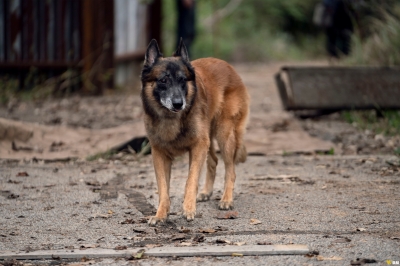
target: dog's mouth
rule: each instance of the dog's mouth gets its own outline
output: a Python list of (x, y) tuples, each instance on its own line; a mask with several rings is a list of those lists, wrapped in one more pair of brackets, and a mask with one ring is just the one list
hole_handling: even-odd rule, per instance
[(178, 113), (184, 109), (177, 109), (173, 108), (168, 110), (170, 110), (170, 111), (174, 113)]

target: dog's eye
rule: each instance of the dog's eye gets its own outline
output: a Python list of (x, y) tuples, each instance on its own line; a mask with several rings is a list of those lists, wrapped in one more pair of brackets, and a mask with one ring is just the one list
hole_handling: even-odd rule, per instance
[(163, 78), (159, 81), (162, 83), (167, 83), (167, 81), (168, 81), (166, 77)]
[(184, 77), (180, 77), (179, 80), (179, 82), (186, 82), (186, 78)]

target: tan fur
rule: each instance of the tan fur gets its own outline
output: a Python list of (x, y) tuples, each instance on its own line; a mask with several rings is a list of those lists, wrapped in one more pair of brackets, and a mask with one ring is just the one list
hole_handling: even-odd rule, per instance
[[(220, 209), (233, 209), (233, 190), (236, 177), (235, 170), (235, 163), (246, 161), (246, 150), (243, 144), (243, 138), (249, 110), (249, 97), (246, 89), (241, 79), (232, 67), (224, 61), (213, 58), (205, 58), (190, 62), (195, 69), (197, 93), (196, 94), (192, 83), (188, 82), (188, 93), (186, 97), (186, 103), (192, 103), (192, 110), (185, 116), (180, 112), (176, 114), (174, 119), (157, 119), (149, 114), (145, 114), (145, 124), (152, 150), (159, 195), (159, 207), (156, 215), (150, 219), (149, 224), (153, 225), (165, 221), (168, 216), (170, 209), (169, 191), (171, 166), (173, 158), (185, 152), (189, 152), (189, 173), (186, 185), (183, 206), (183, 215), (188, 221), (193, 220), (196, 213), (196, 197), (198, 190), (198, 182), (201, 169), (207, 159), (207, 170), (205, 186), (197, 197), (198, 202), (208, 200), (212, 194), (218, 160), (215, 151), (212, 139), (216, 139), (225, 165), (225, 186), (223, 195), (219, 204)], [(156, 101), (152, 95), (153, 83), (144, 84), (144, 97), (148, 97), (148, 102), (161, 114), (168, 111), (156, 107)], [(159, 60), (172, 60), (169, 58), (162, 58)]]

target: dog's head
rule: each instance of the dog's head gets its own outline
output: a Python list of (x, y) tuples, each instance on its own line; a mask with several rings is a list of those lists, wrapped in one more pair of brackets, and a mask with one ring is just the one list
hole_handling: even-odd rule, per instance
[(173, 56), (164, 58), (160, 52), (157, 42), (153, 39), (150, 43), (146, 52), (144, 64), (141, 76), (142, 84), (142, 92), (141, 92), (143, 104), (146, 112), (163, 116), (170, 117), (182, 112), (190, 108), (193, 97), (196, 92), (195, 81), (195, 73), (193, 68), (190, 63), (187, 50), (182, 40)]

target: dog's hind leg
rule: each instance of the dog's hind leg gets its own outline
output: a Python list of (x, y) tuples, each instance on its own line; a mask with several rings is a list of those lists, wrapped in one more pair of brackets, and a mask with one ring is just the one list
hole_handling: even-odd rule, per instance
[(216, 174), (216, 169), (218, 161), (212, 139), (211, 138), (210, 147), (208, 152), (207, 163), (207, 170), (205, 184), (201, 192), (198, 196), (196, 201), (205, 201), (209, 200), (213, 192), (213, 188)]
[(219, 131), (217, 134), (217, 138), (218, 144), (220, 148), (222, 157), (224, 161), (225, 167), (225, 179), (224, 192), (220, 201), (219, 205), (219, 209), (224, 210), (233, 209), (233, 195), (234, 185), (236, 177), (235, 170), (235, 162), (236, 142), (236, 138), (233, 123), (228, 122), (227, 124), (220, 126)]

